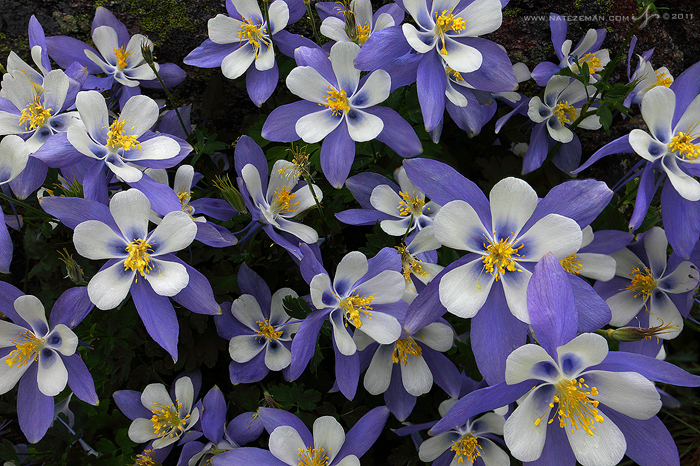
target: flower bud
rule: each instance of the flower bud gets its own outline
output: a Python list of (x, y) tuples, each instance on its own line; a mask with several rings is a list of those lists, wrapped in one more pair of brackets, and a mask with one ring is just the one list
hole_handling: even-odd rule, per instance
[(141, 41), (141, 52), (144, 59), (149, 66), (153, 66), (154, 62), (153, 47), (152, 43), (149, 41)]
[(66, 269), (67, 274), (65, 278), (69, 278), (74, 284), (79, 285), (83, 285), (87, 284), (83, 271), (79, 264), (75, 261), (70, 253), (64, 248), (63, 252), (58, 252), (60, 261), (64, 262)]
[(239, 212), (246, 212), (246, 208), (245, 203), (241, 194), (232, 184), (228, 175), (228, 173), (225, 178), (217, 176), (213, 184), (217, 188), (221, 191), (222, 197), (235, 209)]

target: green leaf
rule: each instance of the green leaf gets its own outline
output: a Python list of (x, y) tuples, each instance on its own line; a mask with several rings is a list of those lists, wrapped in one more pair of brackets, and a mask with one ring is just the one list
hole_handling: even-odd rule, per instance
[(305, 390), (303, 384), (292, 383), (291, 385), (280, 385), (270, 387), (268, 391), (273, 397), (275, 401), (284, 409), (288, 410), (294, 407), (298, 407), (297, 411), (312, 411), (316, 409), (317, 403), (321, 400), (321, 396), (320, 392), (311, 389)]
[(314, 311), (311, 308), (304, 299), (300, 298), (296, 298), (290, 295), (291, 296), (286, 296), (283, 300), (283, 306), (285, 310), (290, 317), (298, 319), (303, 319), (305, 318)]
[(603, 104), (597, 109), (596, 113), (599, 117), (599, 121), (605, 130), (608, 135), (610, 134), (610, 127), (612, 123), (612, 114), (607, 104)]

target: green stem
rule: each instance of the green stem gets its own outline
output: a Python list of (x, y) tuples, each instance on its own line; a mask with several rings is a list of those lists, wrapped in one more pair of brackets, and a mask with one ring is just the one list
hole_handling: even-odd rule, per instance
[(313, 188), (312, 179), (311, 181), (310, 176), (306, 176), (304, 179), (309, 187), (311, 193), (313, 197), (321, 218), (324, 237), (328, 235), (328, 231), (325, 216), (319, 201), (317, 197)]
[(0, 193), (0, 199), (4, 199), (17, 205), (21, 206), (42, 216), (42, 218), (48, 218), (53, 219), (54, 217), (41, 210), (31, 206), (21, 201), (19, 201), (11, 197), (4, 194), (5, 193)]
[(175, 111), (182, 128), (188, 139), (190, 138), (190, 133), (187, 129), (171, 94), (165, 85), (155, 66), (155, 62), (149, 62), (149, 66), (152, 70), (156, 76), (164, 91)]
[(307, 9), (307, 11), (311, 24), (313, 32), (316, 41), (320, 46), (321, 42), (321, 39), (319, 35), (316, 27), (312, 9), (311, 7), (310, 0), (304, 0), (304, 3)]

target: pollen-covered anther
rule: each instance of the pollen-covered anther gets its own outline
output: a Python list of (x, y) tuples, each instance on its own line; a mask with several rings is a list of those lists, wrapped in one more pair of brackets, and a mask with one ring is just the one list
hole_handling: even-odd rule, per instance
[(276, 340), (283, 335), (283, 331), (278, 331), (270, 324), (270, 320), (268, 319), (262, 321), (256, 321), (257, 326), (258, 324), (259, 329), (254, 332), (267, 340)]
[(149, 449), (143, 451), (143, 453), (137, 455), (134, 461), (136, 466), (156, 466), (157, 463), (153, 455), (154, 455), (153, 450)]
[(401, 191), (400, 190), (399, 194), (402, 199), (399, 203), (398, 209), (401, 216), (407, 216), (412, 215), (417, 216), (422, 214), (422, 210), (426, 203), (424, 197), (417, 197), (415, 189), (411, 194)]
[(560, 101), (554, 108), (553, 112), (557, 117), (561, 125), (572, 122), (576, 119), (577, 115), (577, 110), (566, 101)]
[(672, 152), (676, 152), (683, 158), (692, 162), (700, 156), (700, 148), (692, 142), (700, 136), (700, 132), (696, 132), (699, 122), (690, 126), (686, 132), (677, 132), (673, 137), (668, 145), (669, 150)]
[(593, 74), (602, 69), (603, 67), (598, 57), (593, 53), (586, 53), (579, 61), (581, 64), (586, 63), (588, 66), (590, 74)]
[(247, 41), (253, 48), (254, 54), (256, 59), (258, 58), (258, 54), (262, 44), (269, 46), (271, 41), (266, 37), (267, 31), (262, 24), (255, 24), (252, 17), (240, 23), (240, 29), (238, 33), (238, 39), (242, 41)]
[(33, 360), (38, 361), (39, 352), (44, 346), (45, 342), (43, 338), (38, 338), (29, 330), (24, 330), (11, 342), (17, 348), (8, 354), (5, 360), (8, 366), (12, 367), (16, 366), (21, 367)]
[(307, 146), (306, 145), (295, 148), (293, 142), (291, 147), (285, 150), (292, 153), (293, 159), (291, 165), (286, 165), (277, 171), (278, 173), (286, 179), (296, 182), (301, 178), (305, 178), (310, 176), (310, 166), (309, 157), (306, 151)]
[[(136, 135), (129, 134), (123, 129), (128, 122), (125, 120), (116, 119), (109, 127), (107, 134), (107, 147), (114, 151), (122, 147), (126, 151), (132, 150), (134, 148), (142, 149)], [(131, 128), (133, 131), (134, 127)]]
[(469, 433), (464, 435), (457, 440), (453, 442), (451, 450), (455, 452), (455, 460), (459, 463), (464, 463), (466, 457), (467, 463), (472, 464), (477, 458), (481, 456), (482, 448), (478, 443), (478, 439)]
[(43, 91), (40, 87), (35, 85), (33, 91), (34, 97), (21, 112), (21, 113), (18, 123), (21, 125), (28, 121), (31, 130), (35, 130), (44, 125), (51, 116), (52, 108), (44, 108), (44, 103), (41, 98)]
[(408, 358), (410, 354), (416, 358), (423, 353), (420, 346), (418, 346), (412, 337), (407, 337), (396, 341), (392, 356), (393, 363), (397, 363), (402, 362), (405, 367), (408, 363)]
[(295, 197), (295, 193), (290, 192), (290, 188), (287, 186), (283, 186), (276, 189), (273, 195), (272, 204), (270, 208), (271, 211), (275, 216), (283, 212), (290, 213), (296, 211), (300, 204), (299, 202), (293, 203)]
[(402, 245), (395, 248), (400, 255), (402, 262), (402, 272), (407, 285), (411, 280), (411, 273), (423, 277), (428, 275), (428, 272), (421, 266), (422, 261), (409, 253), (407, 247)]
[(580, 273), (585, 265), (581, 264), (578, 254), (573, 254), (559, 261), (563, 269), (568, 272), (576, 275), (580, 274)]
[(125, 249), (127, 251), (128, 255), (124, 262), (125, 270), (130, 269), (137, 272), (142, 276), (149, 272), (153, 269), (149, 253), (153, 252), (152, 247), (144, 240), (139, 238), (129, 243)]
[[(599, 413), (598, 406), (599, 402), (588, 397), (598, 395), (598, 390), (594, 387), (589, 387), (582, 378), (572, 380), (564, 379), (557, 383), (553, 403), (550, 403), (550, 407), (554, 407), (554, 403), (558, 403), (557, 414), (561, 428), (566, 428), (568, 425), (571, 433), (581, 428), (589, 435), (593, 436), (595, 428), (593, 425), (596, 422), (601, 423), (605, 420)], [(535, 421), (536, 426), (540, 424), (541, 418)], [(548, 422), (551, 423), (553, 419)]]
[(371, 33), (371, 26), (366, 21), (363, 25), (356, 25), (357, 33), (357, 41), (361, 46), (366, 42), (369, 37)]
[(167, 406), (154, 402), (151, 411), (153, 414), (151, 421), (153, 425), (154, 433), (160, 438), (167, 436), (172, 438), (178, 435), (184, 429), (191, 414), (188, 414), (182, 418), (180, 416), (180, 411), (183, 405), (176, 400), (175, 403)]
[(448, 10), (444, 10), (438, 17), (438, 12), (435, 12), (435, 23), (436, 23), (434, 32), (442, 41), (442, 47), (440, 51), (441, 54), (446, 55), (447, 53), (444, 34), (449, 31), (453, 31), (459, 33), (466, 28), (466, 20), (460, 17), (455, 17), (453, 14), (453, 7)]
[(511, 236), (506, 237), (494, 242), (496, 235), (494, 231), (494, 240), (487, 237), (489, 244), (483, 243), (484, 248), (487, 253), (482, 260), (486, 271), (494, 276), (497, 282), (506, 271), (521, 271), (516, 265), (514, 258), (521, 258), (518, 252), (524, 245), (514, 248), (511, 242)]
[(314, 447), (309, 447), (305, 449), (299, 448), (298, 451), (298, 466), (328, 466), (329, 462), (327, 452), (322, 445), (317, 446), (314, 442)]
[(448, 66), (444, 68), (447, 76), (457, 82), (462, 82), (465, 80), (464, 79), (461, 74), (457, 71)]
[(113, 49), (115, 58), (117, 62), (117, 67), (120, 71), (124, 69), (128, 66), (128, 62), (127, 58), (134, 52), (125, 50), (124, 46)]
[(189, 205), (191, 198), (191, 192), (187, 191), (183, 191), (179, 190), (177, 193), (178, 198), (181, 204), (182, 211), (186, 212), (191, 217), (194, 212), (194, 208)]
[(337, 90), (329, 84), (327, 94), (323, 99), (327, 102), (323, 105), (331, 110), (334, 116), (341, 116), (349, 112), (349, 106), (346, 92), (343, 89)]
[(361, 319), (364, 318), (371, 319), (373, 315), (369, 312), (372, 308), (370, 305), (374, 298), (373, 296), (361, 297), (357, 291), (352, 295), (341, 299), (339, 306), (344, 312), (345, 318), (348, 322), (352, 323), (356, 328), (361, 328), (363, 324)]
[(661, 71), (655, 71), (656, 78), (656, 82), (654, 85), (654, 87), (658, 86), (669, 87), (673, 82), (672, 78), (665, 72)]
[(634, 297), (636, 298), (641, 296), (645, 301), (651, 296), (657, 285), (656, 280), (648, 267), (645, 266), (641, 269), (636, 267), (629, 275), (632, 279), (631, 284), (625, 289), (635, 292)]

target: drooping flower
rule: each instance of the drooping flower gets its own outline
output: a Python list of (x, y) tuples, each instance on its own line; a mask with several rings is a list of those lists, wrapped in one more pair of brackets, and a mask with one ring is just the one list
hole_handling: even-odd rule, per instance
[(287, 78), (286, 83), (291, 92), (306, 100), (278, 107), (270, 114), (263, 127), (262, 134), (268, 141), (291, 142), (300, 138), (309, 143), (323, 142), (321, 150), (321, 165), (324, 175), (334, 187), (340, 188), (348, 176), (355, 154), (355, 142), (364, 142), (376, 139), (386, 144), (403, 157), (415, 156), (423, 150), (419, 139), (408, 123), (394, 110), (376, 105), (387, 99), (390, 93), (391, 79), (386, 71), (376, 70), (360, 80), (360, 70), (354, 67), (353, 61), (361, 49), (357, 44), (350, 42), (338, 42), (331, 47), (330, 58), (319, 48), (298, 48), (295, 52), (295, 58), (299, 66), (293, 69)]

